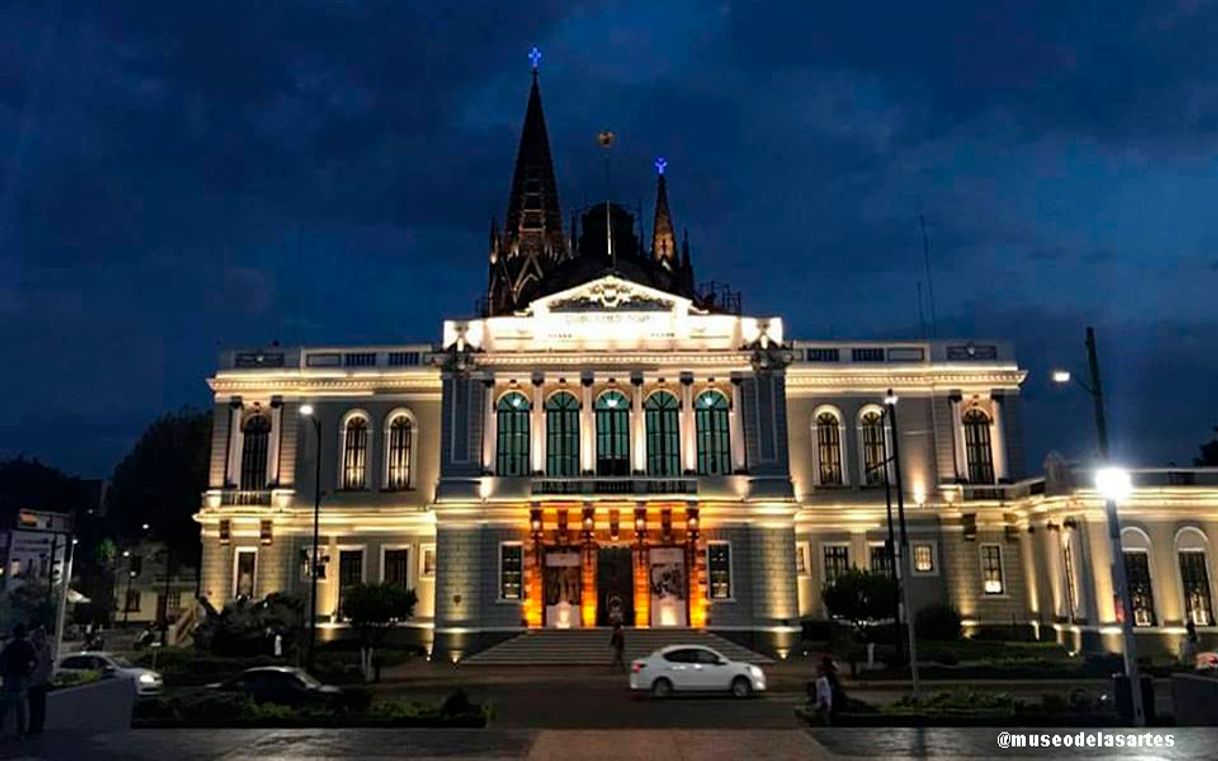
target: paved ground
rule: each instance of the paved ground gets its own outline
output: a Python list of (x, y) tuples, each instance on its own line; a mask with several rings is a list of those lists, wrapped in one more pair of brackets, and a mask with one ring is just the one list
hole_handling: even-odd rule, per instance
[[(204, 759), (358, 759), (406, 758), (457, 761), (520, 759), (527, 761), (694, 761), (773, 760), (798, 761), (928, 758), (976, 758), (1197, 759), (1213, 759), (1218, 730), (1168, 730), (1175, 744), (1169, 749), (1139, 751), (1040, 749), (1004, 750), (997, 746), (998, 729), (915, 729), (738, 730), (724, 729), (604, 730), (492, 730), (137, 730), (93, 737), (54, 735), (20, 743), (0, 742), (0, 757), (57, 761), (200, 761)], [(1055, 730), (1055, 734), (1077, 736), (1080, 730)]]

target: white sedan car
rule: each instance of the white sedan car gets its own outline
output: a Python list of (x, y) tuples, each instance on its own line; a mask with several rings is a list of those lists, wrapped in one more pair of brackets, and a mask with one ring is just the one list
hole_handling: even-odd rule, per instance
[(655, 698), (666, 698), (674, 692), (730, 692), (733, 696), (743, 698), (766, 689), (765, 673), (755, 664), (731, 661), (713, 649), (697, 645), (676, 645), (660, 649), (644, 659), (632, 661), (629, 688), (635, 691), (650, 691)]
[(135, 684), (138, 696), (149, 696), (158, 694), (163, 686), (163, 678), (159, 672), (134, 666), (121, 656), (99, 651), (86, 651), (67, 655), (60, 659), (57, 665), (57, 670), (67, 672), (101, 672), (103, 678), (117, 678), (131, 680)]

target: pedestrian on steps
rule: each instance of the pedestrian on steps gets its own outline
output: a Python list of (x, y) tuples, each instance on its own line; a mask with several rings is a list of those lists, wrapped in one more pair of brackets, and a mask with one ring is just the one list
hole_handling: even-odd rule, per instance
[(624, 629), (621, 623), (619, 622), (614, 624), (613, 630), (610, 643), (614, 653), (611, 667), (625, 670), (624, 651), (625, 644), (624, 639)]

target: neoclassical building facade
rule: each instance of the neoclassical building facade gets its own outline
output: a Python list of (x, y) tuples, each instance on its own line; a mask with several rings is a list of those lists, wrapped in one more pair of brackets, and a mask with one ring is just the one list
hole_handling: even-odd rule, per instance
[[(475, 317), (446, 320), (439, 341), (409, 345), (278, 347), (225, 351), (209, 384), (216, 400), (209, 487), (198, 515), (203, 546), (202, 592), (216, 605), (278, 591), (309, 595), (311, 562), (320, 568), (318, 613), (329, 634), (343, 634), (343, 591), (360, 582), (393, 582), (416, 590), (420, 603), (400, 631), (455, 659), (531, 628), (576, 628), (612, 625), (708, 629), (763, 651), (782, 653), (799, 637), (801, 621), (826, 617), (820, 589), (848, 567), (891, 569), (887, 505), (896, 500), (893, 452), (898, 451), (910, 542), (910, 589), (915, 607), (945, 601), (962, 611), (967, 628), (1010, 627), (1085, 648), (1119, 648), (1105, 513), (1087, 472), (1053, 460), (1042, 477), (1029, 474), (1022, 449), (1020, 388), (1027, 376), (1007, 344), (990, 341), (813, 341), (787, 336), (780, 316), (744, 314), (739, 296), (723, 286), (697, 286), (688, 239), (678, 242), (661, 160), (650, 237), (632, 210), (610, 202), (591, 205), (563, 225), (537, 77), (534, 71), (504, 225), (491, 225), (487, 295)], [(1213, 635), (1213, 553), (1209, 541), (1218, 529), (1218, 473), (1201, 470), (1138, 471), (1134, 496), (1121, 507), (1123, 547), (1140, 637), (1150, 649), (1172, 649), (1187, 620)], [(314, 499), (320, 485), (320, 551), (312, 558)]]

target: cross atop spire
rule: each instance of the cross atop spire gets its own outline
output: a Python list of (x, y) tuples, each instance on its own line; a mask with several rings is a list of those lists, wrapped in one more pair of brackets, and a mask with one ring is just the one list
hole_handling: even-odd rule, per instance
[(532, 70), (536, 73), (539, 67), (539, 63), (542, 57), (542, 55), (538, 47), (533, 46), (528, 55), (532, 65)]
[(652, 253), (653, 259), (670, 270), (675, 270), (678, 264), (676, 246), (675, 233), (668, 201), (665, 170), (668, 162), (662, 157), (658, 157), (655, 162), (657, 173), (657, 189), (652, 242)]

